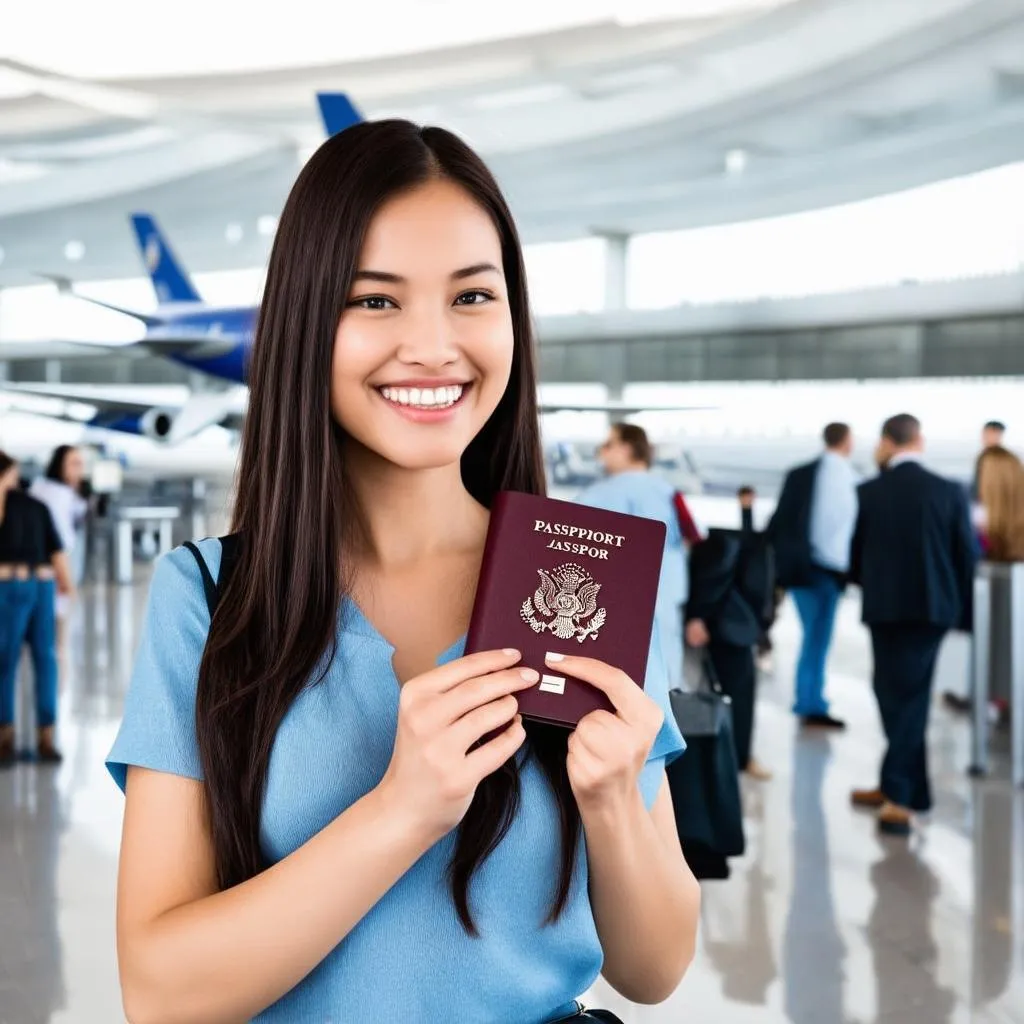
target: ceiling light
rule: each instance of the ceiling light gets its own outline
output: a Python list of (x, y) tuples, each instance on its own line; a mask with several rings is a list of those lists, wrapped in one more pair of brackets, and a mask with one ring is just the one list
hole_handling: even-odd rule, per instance
[(242, 225), (237, 223), (231, 223), (226, 226), (225, 237), (227, 242), (233, 245), (238, 243), (242, 240), (244, 233)]
[(277, 227), (278, 221), (276, 217), (272, 215), (261, 215), (257, 221), (257, 229), (259, 234), (265, 236), (272, 236), (275, 232)]
[(81, 261), (85, 254), (85, 247), (84, 243), (78, 240), (71, 240), (64, 246), (64, 255), (67, 260), (73, 262)]
[(748, 165), (749, 157), (747, 151), (741, 148), (736, 148), (728, 151), (725, 157), (725, 168), (728, 174), (733, 175), (738, 175), (743, 173)]

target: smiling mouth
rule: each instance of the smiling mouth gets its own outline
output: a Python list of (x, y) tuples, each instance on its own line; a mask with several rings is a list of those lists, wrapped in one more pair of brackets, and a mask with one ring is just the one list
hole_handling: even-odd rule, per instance
[(400, 407), (428, 411), (450, 409), (460, 401), (471, 385), (461, 384), (433, 388), (417, 387), (395, 387), (385, 386), (376, 389), (387, 402)]

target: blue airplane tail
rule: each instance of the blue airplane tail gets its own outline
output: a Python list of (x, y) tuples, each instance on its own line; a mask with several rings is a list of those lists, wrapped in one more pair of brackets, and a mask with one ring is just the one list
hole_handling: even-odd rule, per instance
[(153, 218), (147, 214), (132, 214), (131, 219), (144, 264), (149, 274), (159, 303), (184, 302), (202, 302), (201, 298), (188, 275), (179, 262)]
[(330, 137), (363, 120), (362, 116), (346, 94), (321, 92), (316, 94), (321, 116), (326, 133)]

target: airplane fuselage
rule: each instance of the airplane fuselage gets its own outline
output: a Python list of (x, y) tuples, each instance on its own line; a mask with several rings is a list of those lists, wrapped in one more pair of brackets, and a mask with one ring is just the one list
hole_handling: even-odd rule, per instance
[(182, 305), (173, 310), (161, 308), (158, 314), (162, 322), (147, 329), (144, 342), (152, 344), (167, 358), (181, 365), (234, 384), (244, 384), (257, 313), (255, 307), (191, 307)]

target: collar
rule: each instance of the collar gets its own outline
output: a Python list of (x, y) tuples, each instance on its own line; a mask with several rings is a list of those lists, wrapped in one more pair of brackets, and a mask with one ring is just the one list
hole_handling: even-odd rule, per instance
[(891, 470), (902, 464), (909, 463), (921, 464), (923, 460), (922, 452), (906, 451), (895, 454), (889, 461), (886, 468)]

